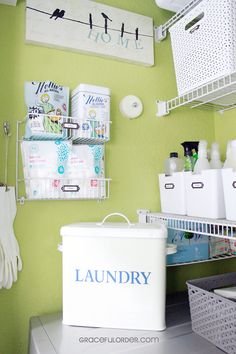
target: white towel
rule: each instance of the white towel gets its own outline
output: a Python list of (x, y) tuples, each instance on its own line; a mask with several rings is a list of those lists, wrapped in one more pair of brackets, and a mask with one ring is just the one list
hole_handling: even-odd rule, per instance
[(8, 187), (8, 191), (5, 187), (0, 187), (0, 288), (4, 287), (5, 288), (10, 289), (12, 285), (17, 279), (17, 272), (22, 269), (22, 263), (20, 255), (19, 246), (14, 234), (14, 230), (13, 225), (16, 214), (16, 207), (15, 192), (14, 187)]

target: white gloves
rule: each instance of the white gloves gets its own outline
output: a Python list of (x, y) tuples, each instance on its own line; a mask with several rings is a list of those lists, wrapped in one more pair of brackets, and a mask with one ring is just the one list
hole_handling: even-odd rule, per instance
[(22, 268), (22, 263), (20, 255), (19, 246), (14, 234), (13, 224), (16, 214), (16, 207), (15, 194), (14, 187), (8, 187), (8, 190), (6, 192), (6, 187), (0, 187), (0, 288), (11, 288), (13, 283), (17, 281), (17, 274)]

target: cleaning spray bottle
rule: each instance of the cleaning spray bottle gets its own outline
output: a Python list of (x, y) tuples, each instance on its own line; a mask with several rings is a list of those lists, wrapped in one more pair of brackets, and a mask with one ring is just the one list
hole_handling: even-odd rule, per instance
[(222, 163), (220, 159), (219, 143), (215, 142), (213, 144), (212, 142), (210, 153), (210, 168), (213, 169), (221, 169), (223, 164)]
[(227, 145), (226, 160), (224, 164), (223, 168), (232, 168), (235, 172), (236, 170), (236, 140), (231, 140), (233, 141), (229, 141)]
[(210, 165), (208, 160), (207, 157), (207, 141), (203, 140), (201, 140), (199, 141), (198, 150), (198, 159), (194, 167), (194, 173), (199, 173), (204, 170), (210, 169)]
[(184, 171), (193, 171), (195, 163), (195, 159), (193, 157), (193, 151), (194, 149), (197, 154), (198, 148), (198, 142), (196, 141), (188, 141), (181, 143), (184, 149)]
[(198, 154), (195, 148), (192, 149), (192, 154), (194, 162), (194, 167), (196, 163), (196, 162), (198, 159)]

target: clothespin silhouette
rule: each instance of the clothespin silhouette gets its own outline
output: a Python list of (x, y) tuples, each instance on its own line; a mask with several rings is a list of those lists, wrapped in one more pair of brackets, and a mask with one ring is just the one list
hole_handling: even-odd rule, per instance
[(121, 37), (123, 37), (124, 33), (124, 23), (122, 23), (121, 30)]
[(105, 20), (105, 24), (104, 29), (105, 27), (105, 32), (107, 35), (107, 28), (108, 20), (112, 22), (112, 21), (105, 13), (101, 13), (101, 14)]
[(90, 28), (91, 30), (93, 26), (92, 19), (92, 15), (93, 14), (89, 13), (89, 22)]

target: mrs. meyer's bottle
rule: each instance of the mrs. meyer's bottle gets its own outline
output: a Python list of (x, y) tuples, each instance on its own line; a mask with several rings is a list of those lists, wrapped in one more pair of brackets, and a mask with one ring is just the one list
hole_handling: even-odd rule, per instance
[(184, 165), (183, 161), (182, 159), (178, 157), (178, 153), (176, 152), (171, 152), (169, 158), (165, 160), (164, 166), (165, 170), (165, 174), (167, 175), (171, 175), (175, 172), (179, 172), (183, 171)]
[(229, 141), (227, 147), (226, 160), (224, 164), (223, 168), (232, 168), (235, 172), (236, 170), (236, 140), (231, 140), (233, 141)]
[(211, 169), (221, 169), (223, 164), (222, 163), (220, 159), (219, 143), (215, 142), (211, 144), (210, 159), (210, 165)]
[(201, 140), (199, 141), (198, 150), (198, 159), (194, 167), (194, 173), (199, 173), (204, 170), (210, 169), (210, 165), (208, 160), (207, 157), (207, 141), (203, 140)]

